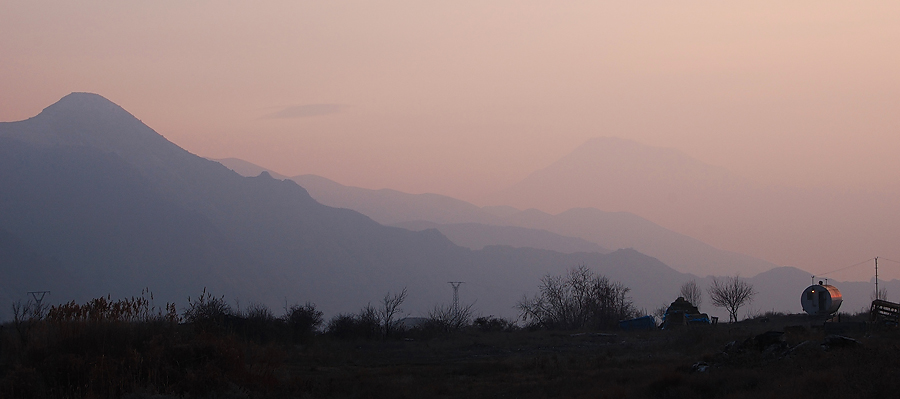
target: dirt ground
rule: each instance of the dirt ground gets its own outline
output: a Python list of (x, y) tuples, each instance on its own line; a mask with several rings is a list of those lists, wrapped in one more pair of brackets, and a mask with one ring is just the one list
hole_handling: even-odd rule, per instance
[(849, 325), (842, 335), (829, 334), (819, 321), (798, 315), (728, 324), (683, 328), (671, 331), (617, 332), (613, 333), (529, 331), (507, 332), (463, 332), (452, 336), (425, 340), (360, 342), (350, 345), (346, 342), (323, 342), (292, 354), (291, 367), (280, 371), (280, 376), (310, 397), (410, 397), (508, 397), (512, 398), (565, 397), (658, 397), (662, 398), (715, 397), (784, 397), (790, 395), (804, 396), (823, 391), (846, 397), (876, 397), (893, 393), (900, 385), (896, 376), (900, 370), (900, 334), (895, 330), (859, 330), (859, 325)]
[(802, 315), (778, 315), (739, 322), (646, 331), (556, 331), (516, 329), (504, 331), (483, 331), (472, 327), (454, 333), (424, 334), (412, 331), (385, 339), (341, 339), (327, 335), (316, 335), (302, 345), (279, 340), (263, 341), (225, 329), (198, 332), (190, 325), (157, 323), (111, 323), (64, 325), (37, 324), (25, 342), (21, 333), (7, 324), (0, 333), (0, 397), (198, 398), (720, 398), (806, 397), (823, 393), (833, 397), (893, 397), (900, 386), (900, 331), (895, 328), (877, 328), (849, 318), (831, 324)]

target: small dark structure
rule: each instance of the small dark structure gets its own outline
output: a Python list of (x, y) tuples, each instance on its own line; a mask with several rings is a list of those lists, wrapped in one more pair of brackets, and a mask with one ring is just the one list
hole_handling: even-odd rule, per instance
[(679, 326), (692, 325), (707, 325), (711, 323), (708, 315), (700, 312), (698, 308), (680, 296), (666, 310), (661, 328), (666, 329), (675, 328)]
[(801, 296), (801, 304), (804, 311), (811, 315), (825, 316), (833, 314), (840, 308), (842, 301), (842, 296), (839, 290), (835, 286), (824, 284), (819, 280), (819, 284), (810, 286), (805, 289)]
[(893, 326), (897, 326), (900, 321), (900, 304), (895, 303), (883, 300), (876, 299), (872, 303), (870, 311), (870, 321), (874, 323)]
[(633, 319), (619, 321), (619, 328), (625, 331), (640, 330), (651, 330), (656, 328), (656, 323), (653, 317), (648, 315), (649, 316), (645, 316)]

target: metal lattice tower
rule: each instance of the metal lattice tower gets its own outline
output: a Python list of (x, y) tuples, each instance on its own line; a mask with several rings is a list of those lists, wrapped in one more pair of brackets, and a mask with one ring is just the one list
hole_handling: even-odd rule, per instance
[(34, 299), (39, 310), (41, 306), (43, 300), (46, 295), (50, 293), (50, 291), (30, 291), (32, 292), (28, 292)]
[(454, 313), (458, 312), (459, 306), (459, 296), (458, 292), (459, 290), (459, 286), (465, 282), (459, 281), (452, 281), (447, 283), (452, 286), (454, 292), (453, 295), (452, 309)]
[(35, 305), (34, 315), (39, 318), (43, 318), (44, 310), (42, 306), (42, 302), (46, 295), (50, 293), (50, 291), (31, 291), (27, 293), (32, 296), (35, 301), (36, 307)]

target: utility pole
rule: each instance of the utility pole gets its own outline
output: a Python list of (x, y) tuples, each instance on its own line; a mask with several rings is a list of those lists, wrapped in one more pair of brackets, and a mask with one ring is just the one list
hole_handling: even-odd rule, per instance
[(878, 259), (877, 255), (874, 259), (875, 263), (875, 299), (879, 299), (880, 293), (878, 289)]
[(454, 315), (458, 313), (459, 305), (459, 299), (458, 290), (460, 285), (464, 283), (460, 281), (452, 281), (447, 283), (452, 286), (454, 292), (453, 295), (452, 310)]

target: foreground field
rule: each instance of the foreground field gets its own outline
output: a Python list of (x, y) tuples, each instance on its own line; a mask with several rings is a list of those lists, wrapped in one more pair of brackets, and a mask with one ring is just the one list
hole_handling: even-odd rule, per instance
[(328, 343), (295, 358), (284, 376), (301, 376), (302, 390), (315, 396), (380, 397), (636, 397), (783, 397), (791, 395), (805, 396), (822, 391), (845, 397), (874, 397), (895, 392), (899, 384), (894, 377), (900, 369), (896, 340), (899, 336), (894, 331), (860, 336), (858, 343), (842, 340), (829, 347), (822, 347), (827, 337), (821, 332), (796, 329), (781, 343), (752, 338), (768, 330), (763, 326), (746, 324), (737, 326), (719, 326), (690, 330), (608, 334), (585, 333), (576, 335), (548, 332), (470, 333), (422, 342), (385, 342), (351, 345)]
[(26, 335), (12, 323), (3, 326), (0, 360), (0, 397), (126, 397), (139, 398), (200, 397), (257, 398), (306, 397), (416, 398), (423, 397), (598, 398), (645, 397), (678, 398), (806, 397), (826, 391), (829, 396), (856, 397), (893, 396), (900, 384), (900, 333), (893, 329), (847, 331), (841, 339), (826, 333), (818, 322), (799, 316), (772, 316), (768, 320), (685, 328), (671, 331), (609, 332), (501, 331), (485, 331), (472, 327), (454, 333), (426, 334), (414, 330), (385, 339), (339, 339), (325, 334), (291, 340), (280, 334), (248, 334), (248, 328), (205, 328), (169, 321), (62, 324), (34, 323)]

